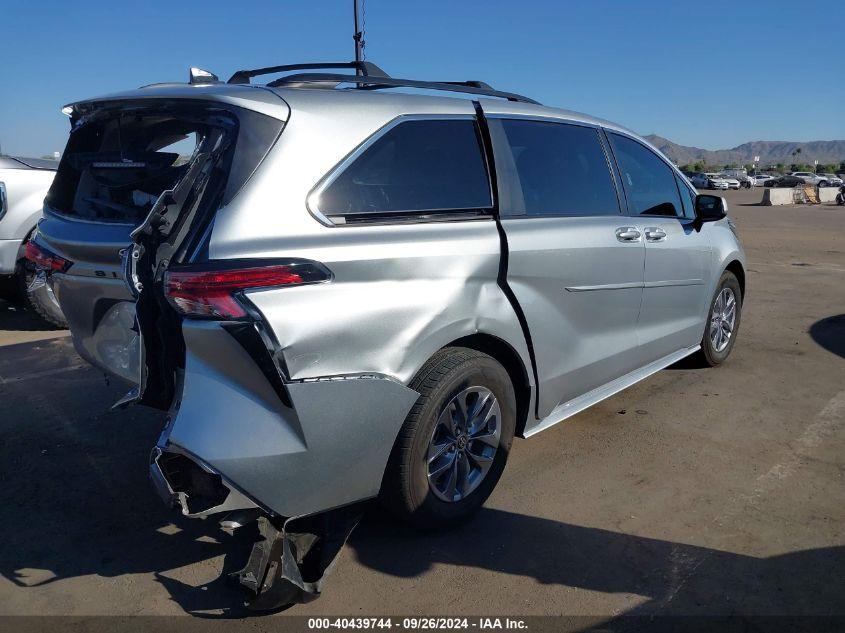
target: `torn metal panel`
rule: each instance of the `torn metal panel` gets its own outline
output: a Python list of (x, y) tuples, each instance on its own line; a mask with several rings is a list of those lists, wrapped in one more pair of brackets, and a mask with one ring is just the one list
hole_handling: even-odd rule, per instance
[(280, 529), (267, 517), (258, 518), (259, 537), (244, 568), (230, 576), (231, 580), (238, 582), (247, 594), (246, 607), (256, 611), (266, 611), (282, 609), (297, 603), (309, 602), (320, 596), (326, 578), (332, 569), (338, 554), (360, 519), (363, 509), (359, 503), (308, 517), (286, 520)]
[(301, 516), (376, 496), (394, 439), (419, 393), (391, 379), (372, 376), (354, 376), (343, 379), (286, 383), (292, 406), (286, 406), (250, 355), (229, 332), (215, 322), (185, 321), (182, 328), (187, 352), (184, 385), (179, 411), (160, 441), (160, 447), (175, 445), (197, 456), (263, 506), (283, 516)]
[(218, 474), (200, 462), (189, 457), (173, 451), (163, 451), (156, 446), (151, 453), (150, 466), (150, 477), (157, 491), (167, 506), (181, 508), (182, 514), (187, 517), (196, 518), (240, 510), (253, 510), (257, 508), (254, 502), (235, 489)]

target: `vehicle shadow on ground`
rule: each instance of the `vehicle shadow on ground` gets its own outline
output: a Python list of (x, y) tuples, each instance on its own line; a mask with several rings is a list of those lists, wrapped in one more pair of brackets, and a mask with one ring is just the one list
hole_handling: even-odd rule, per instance
[[(133, 574), (151, 573), (183, 611), (201, 616), (230, 618), (247, 616), (240, 593), (226, 582), (226, 575), (242, 566), (250, 546), (250, 527), (231, 536), (219, 529), (215, 519), (189, 520), (162, 505), (147, 479), (148, 457), (164, 421), (162, 413), (137, 407), (115, 412), (108, 408), (124, 391), (118, 386), (104, 387), (95, 369), (74, 368), (69, 341), (49, 342), (59, 346), (48, 357), (72, 369), (50, 375), (50, 389), (40, 389), (30, 380), (0, 383), (4, 414), (0, 417), (2, 480), (0, 503), (6, 528), (0, 559), (0, 573), (15, 586), (4, 591), (37, 591), (39, 587), (78, 577), (118, 578)], [(648, 599), (632, 613), (711, 614), (845, 614), (845, 547), (832, 547), (761, 558), (493, 509), (483, 509), (471, 522), (448, 532), (425, 534), (411, 532), (388, 520), (374, 507), (352, 536), (348, 546), (362, 565), (403, 579), (420, 576), (437, 564), (476, 568), (550, 584), (604, 592), (637, 594)], [(44, 370), (44, 354), (35, 354), (37, 343), (0, 347), (0, 368), (20, 363), (25, 374), (37, 355)], [(157, 599), (160, 595), (134, 580), (131, 604), (115, 605), (120, 613)], [(328, 578), (326, 592), (351, 591)]]
[(840, 315), (831, 316), (816, 322), (809, 328), (809, 333), (812, 339), (819, 345), (828, 351), (841, 357), (845, 358), (845, 314), (838, 314)]
[(19, 302), (11, 302), (0, 298), (0, 330), (13, 331), (50, 331), (62, 329), (47, 322), (31, 311), (25, 308), (23, 304)]
[(845, 616), (845, 594), (840, 590), (845, 580), (845, 547), (818, 548), (764, 559), (701, 547), (485, 508), (472, 521), (455, 531), (425, 535), (410, 533), (390, 523), (372, 518), (364, 523), (350, 541), (358, 560), (366, 566), (399, 577), (416, 577), (438, 564), (472, 567), (535, 580), (544, 585), (553, 584), (602, 592), (636, 594), (649, 600), (625, 615), (833, 614)]

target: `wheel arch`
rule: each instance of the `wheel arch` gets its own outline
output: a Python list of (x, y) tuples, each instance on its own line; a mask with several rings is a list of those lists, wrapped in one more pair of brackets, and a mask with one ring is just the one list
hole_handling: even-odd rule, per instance
[(728, 263), (725, 269), (735, 275), (739, 283), (742, 300), (744, 300), (746, 293), (746, 279), (745, 270), (742, 264), (739, 260), (735, 259)]
[(532, 388), (527, 369), (516, 350), (508, 343), (499, 337), (483, 332), (480, 332), (453, 340), (446, 347), (466, 347), (486, 354), (492, 357), (504, 367), (511, 380), (516, 398), (517, 414), (515, 429), (515, 436), (522, 436), (526, 425), (531, 405)]

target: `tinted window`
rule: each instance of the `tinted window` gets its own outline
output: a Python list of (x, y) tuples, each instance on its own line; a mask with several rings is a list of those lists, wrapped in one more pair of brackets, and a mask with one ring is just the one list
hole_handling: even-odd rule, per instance
[(377, 139), (321, 193), (318, 205), (321, 212), (328, 216), (364, 214), (490, 208), (492, 204), (486, 168), (474, 122), (470, 120), (419, 120), (400, 123)]
[(505, 119), (502, 123), (512, 154), (525, 206), (525, 213), (531, 215), (614, 215), (620, 212), (612, 178), (597, 130), (592, 128), (565, 124)]
[(641, 144), (629, 138), (613, 133), (609, 134), (628, 200), (629, 208), (632, 215), (682, 216), (682, 207), (673, 170), (653, 152)]

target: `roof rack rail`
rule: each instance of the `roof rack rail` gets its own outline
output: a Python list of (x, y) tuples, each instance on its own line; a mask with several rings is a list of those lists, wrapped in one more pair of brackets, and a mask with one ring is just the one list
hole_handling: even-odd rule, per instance
[(390, 76), (373, 62), (365, 62), (309, 63), (283, 65), (247, 70), (236, 71), (226, 83), (233, 84), (249, 84), (252, 77), (298, 70), (312, 70), (345, 68), (356, 69), (356, 75), (378, 77), (388, 77)]
[(315, 73), (297, 73), (284, 76), (267, 84), (270, 87), (296, 86), (309, 83), (318, 84), (332, 83), (336, 85), (343, 83), (355, 84), (360, 89), (373, 90), (398, 87), (405, 87), (463, 93), (502, 98), (512, 101), (539, 104), (536, 100), (516, 93), (495, 90), (487, 83), (475, 80), (459, 82), (444, 81), (440, 82), (405, 79), (391, 77), (378, 66), (370, 62), (341, 62), (339, 63), (312, 63), (283, 65), (250, 70), (240, 70), (234, 73), (227, 83), (232, 84), (249, 84), (251, 77), (302, 70), (317, 70), (346, 68), (355, 70), (357, 74)]

